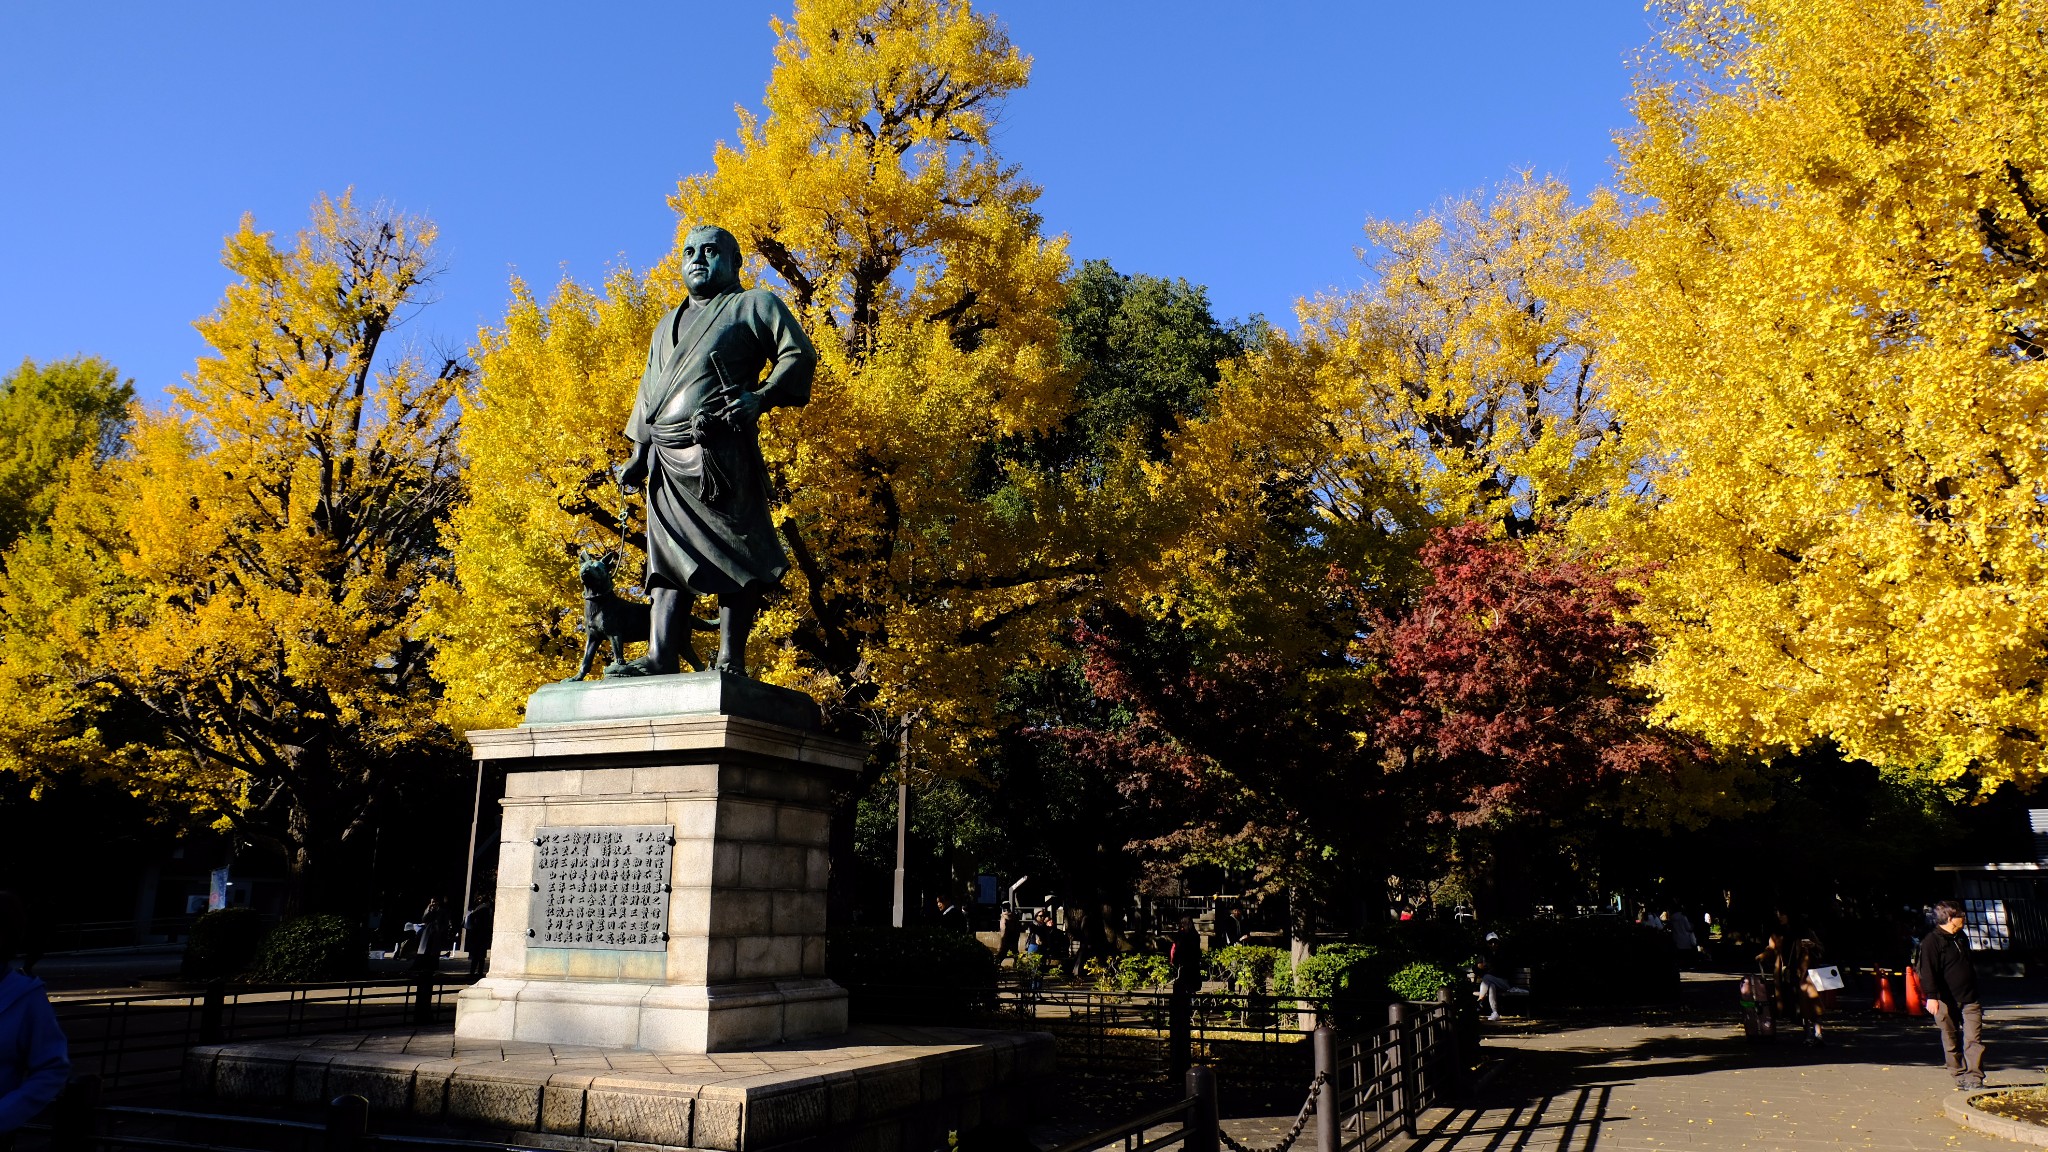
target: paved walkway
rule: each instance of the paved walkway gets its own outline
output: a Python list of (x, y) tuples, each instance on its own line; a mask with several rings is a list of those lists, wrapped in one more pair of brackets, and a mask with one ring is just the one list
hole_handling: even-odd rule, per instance
[[(1812, 1050), (1791, 1039), (1765, 1046), (1745, 1043), (1738, 1026), (1672, 1017), (1660, 1023), (1576, 1027), (1551, 1023), (1514, 1024), (1488, 1036), (1487, 1047), (1508, 1057), (1500, 1076), (1465, 1108), (1432, 1110), (1423, 1117), (1412, 1152), (1626, 1152), (1680, 1149), (1749, 1149), (1800, 1152), (1824, 1149), (2014, 1151), (2022, 1145), (1962, 1129), (1941, 1112), (1954, 1086), (1939, 1064), (1939, 1044), (1930, 1022), (1863, 1012), (1846, 1014), (1829, 1029), (1829, 1045)], [(1986, 1012), (1991, 1085), (2041, 1083), (2048, 1056), (2048, 1004), (2008, 1001)]]

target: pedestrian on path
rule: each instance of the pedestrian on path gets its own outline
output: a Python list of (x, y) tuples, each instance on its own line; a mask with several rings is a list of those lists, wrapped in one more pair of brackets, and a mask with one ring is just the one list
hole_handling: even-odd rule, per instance
[(438, 971), (440, 954), (447, 945), (450, 935), (448, 919), (439, 898), (432, 897), (422, 914), (417, 930), (417, 950), (411, 969), (416, 973), (432, 973)]
[(488, 969), (488, 960), (494, 928), (494, 904), (490, 895), (486, 894), (478, 897), (466, 917), (464, 928), (464, 938), (470, 962), (470, 974), (473, 979), (483, 977)]
[(1018, 955), (1020, 947), (1020, 938), (1024, 932), (1024, 919), (1014, 907), (1005, 906), (1000, 914), (998, 928), (1000, 942), (997, 955), (997, 963), (999, 967), (1003, 961)]
[(1500, 939), (1497, 933), (1487, 932), (1485, 940), (1486, 951), (1474, 960), (1474, 969), (1477, 979), (1476, 995), (1488, 1012), (1482, 1019), (1491, 1022), (1496, 1022), (1503, 1018), (1500, 1009), (1502, 995), (1527, 996), (1528, 989), (1514, 985), (1495, 970), (1499, 955)]
[(1935, 904), (1935, 927), (1921, 939), (1917, 960), (1918, 978), (1941, 1037), (1946, 1067), (1959, 1088), (1967, 1090), (1983, 1087), (1982, 1006), (1977, 993), (1974, 968), (1964, 930), (1966, 920), (1962, 906), (1951, 899)]
[(1697, 940), (1692, 923), (1683, 911), (1674, 908), (1663, 914), (1663, 926), (1670, 932), (1674, 946), (1680, 955), (1681, 961), (1690, 961), (1697, 948)]
[(1190, 994), (1200, 991), (1206, 975), (1203, 959), (1200, 936), (1191, 917), (1184, 915), (1178, 918), (1177, 928), (1170, 938), (1169, 962), (1173, 976), (1172, 988), (1175, 993)]
[(965, 909), (953, 900), (949, 894), (942, 892), (935, 897), (938, 925), (945, 931), (961, 935), (971, 935), (971, 928), (969, 919)]
[(1798, 938), (1794, 943), (1796, 988), (1805, 1043), (1815, 1047), (1823, 1044), (1822, 1018), (1829, 1004), (1830, 994), (1818, 986), (1813, 975), (1824, 955), (1824, 950), (1818, 938), (1809, 931)]
[(0, 892), (0, 966), (6, 969), (0, 980), (0, 1144), (54, 1101), (69, 1079), (68, 1044), (50, 1005), (42, 981), (11, 968), (12, 959), (22, 951), (27, 919), (23, 904), (12, 892)]

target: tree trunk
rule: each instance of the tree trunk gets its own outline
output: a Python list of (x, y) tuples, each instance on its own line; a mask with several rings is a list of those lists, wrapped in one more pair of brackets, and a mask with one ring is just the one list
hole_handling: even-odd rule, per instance
[[(1316, 941), (1316, 914), (1314, 904), (1305, 889), (1297, 885), (1290, 885), (1287, 892), (1288, 908), (1288, 921), (1291, 961), (1297, 973), (1303, 961), (1313, 954)], [(1299, 1013), (1297, 1026), (1305, 1031), (1313, 1031), (1320, 1023), (1314, 1010), (1304, 1010)]]

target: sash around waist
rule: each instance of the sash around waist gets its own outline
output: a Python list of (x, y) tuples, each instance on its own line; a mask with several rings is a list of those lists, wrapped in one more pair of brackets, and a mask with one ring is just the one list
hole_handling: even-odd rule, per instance
[(678, 449), (694, 447), (700, 444), (700, 438), (692, 422), (653, 423), (650, 430), (653, 441), (660, 447), (671, 449)]

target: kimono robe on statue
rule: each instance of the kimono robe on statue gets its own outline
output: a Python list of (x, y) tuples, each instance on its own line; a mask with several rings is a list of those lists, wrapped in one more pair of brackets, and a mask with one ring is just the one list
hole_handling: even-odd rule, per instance
[(647, 487), (647, 587), (664, 586), (703, 595), (730, 595), (752, 587), (777, 585), (788, 567), (771, 518), (767, 473), (753, 425), (734, 427), (717, 417), (741, 388), (756, 392), (763, 407), (800, 406), (808, 401), (817, 355), (787, 304), (765, 289), (733, 290), (703, 300), (689, 299), (665, 315), (652, 337), (648, 361), (625, 436), (639, 444), (651, 443)]

